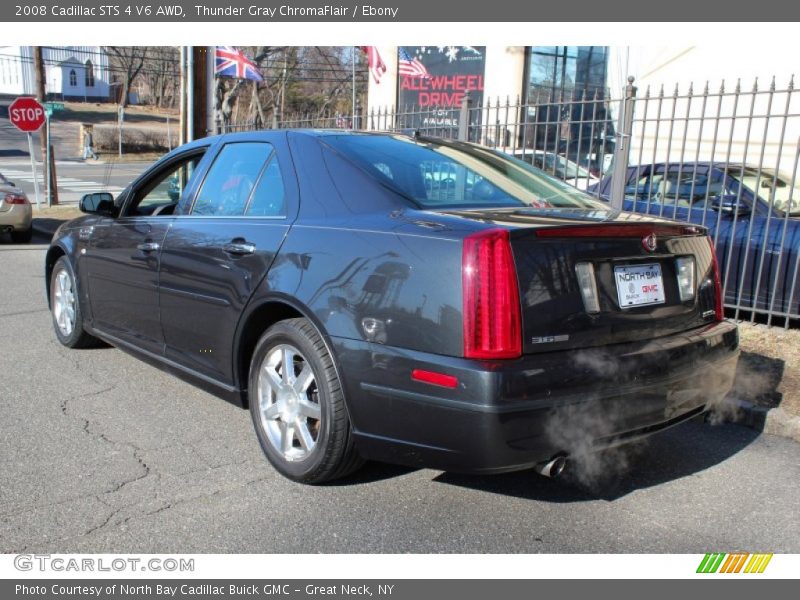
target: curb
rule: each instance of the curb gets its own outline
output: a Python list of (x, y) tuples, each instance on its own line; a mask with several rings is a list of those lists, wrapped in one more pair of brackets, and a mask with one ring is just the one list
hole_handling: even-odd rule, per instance
[(800, 416), (792, 416), (780, 407), (769, 408), (752, 404), (746, 401), (732, 398), (724, 401), (737, 409), (735, 415), (724, 420), (742, 425), (767, 434), (788, 438), (800, 444)]

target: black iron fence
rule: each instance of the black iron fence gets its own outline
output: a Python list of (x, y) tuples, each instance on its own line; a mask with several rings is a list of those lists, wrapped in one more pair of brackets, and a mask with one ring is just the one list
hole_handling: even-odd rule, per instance
[[(756, 82), (749, 86), (692, 87), (638, 91), (632, 78), (621, 95), (580, 93), (533, 104), (510, 99), (488, 99), (480, 106), (473, 105), (467, 95), (459, 108), (380, 107), (352, 114), (330, 113), (288, 115), (271, 126), (401, 131), (412, 129), (424, 135), (474, 142), (516, 157), (615, 207), (706, 226), (715, 243), (723, 282), (725, 304), (735, 318), (764, 318), (769, 325), (777, 319), (785, 326), (800, 317), (800, 192), (797, 175), (800, 152), (800, 107), (792, 79), (782, 88), (773, 80), (765, 87)], [(255, 123), (226, 124), (225, 131), (253, 130)]]

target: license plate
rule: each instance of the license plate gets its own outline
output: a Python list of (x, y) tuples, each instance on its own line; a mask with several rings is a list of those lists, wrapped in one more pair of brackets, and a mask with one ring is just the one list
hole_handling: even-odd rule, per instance
[(615, 266), (615, 275), (620, 308), (664, 303), (665, 299), (661, 269), (660, 263), (639, 265)]

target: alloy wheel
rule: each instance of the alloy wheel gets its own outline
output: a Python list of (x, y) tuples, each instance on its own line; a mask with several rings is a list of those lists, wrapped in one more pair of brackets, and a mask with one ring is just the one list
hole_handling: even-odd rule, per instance
[(71, 335), (75, 327), (76, 311), (76, 307), (74, 291), (71, 278), (69, 274), (65, 269), (61, 269), (56, 274), (52, 300), (54, 318), (59, 329), (62, 335), (67, 336)]
[(321, 421), (321, 408), (319, 402), (319, 394), (315, 376), (311, 366), (303, 354), (291, 344), (278, 344), (267, 353), (260, 366), (258, 378), (258, 399), (261, 422), (270, 444), (288, 461), (301, 461), (307, 458), (317, 445)]

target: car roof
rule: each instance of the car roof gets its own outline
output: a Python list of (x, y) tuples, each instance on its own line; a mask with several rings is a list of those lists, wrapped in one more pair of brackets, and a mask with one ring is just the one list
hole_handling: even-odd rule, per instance
[[(377, 131), (371, 131), (340, 129), (314, 128), (285, 128), (283, 129), (265, 129), (237, 132), (232, 132), (210, 136), (196, 140), (190, 144), (203, 141), (226, 139), (235, 139), (241, 137), (250, 137), (260, 135), (269, 136), (278, 135), (282, 133), (289, 133), (295, 135), (303, 135), (311, 137), (341, 136), (345, 135), (362, 136), (366, 135), (375, 136), (394, 136), (413, 137), (412, 133), (405, 131), (389, 131), (385, 130)], [(188, 144), (183, 147), (188, 147)]]

